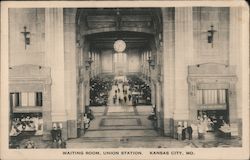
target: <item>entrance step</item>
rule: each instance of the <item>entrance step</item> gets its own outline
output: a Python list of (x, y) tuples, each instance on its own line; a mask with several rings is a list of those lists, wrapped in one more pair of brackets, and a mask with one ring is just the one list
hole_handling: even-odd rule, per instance
[(147, 137), (158, 136), (158, 133), (154, 130), (132, 130), (128, 129), (130, 130), (103, 130), (91, 131), (87, 131), (85, 135), (82, 137), (87, 138), (91, 138), (100, 137), (107, 138), (114, 137), (112, 138), (127, 137)]
[(143, 137), (145, 136), (141, 136), (135, 137), (137, 136), (129, 137), (126, 136), (122, 137), (82, 137), (81, 140), (87, 142), (113, 142), (117, 141), (118, 142), (135, 141), (162, 141), (163, 139), (166, 140), (167, 138), (168, 137), (153, 136)]
[(97, 129), (90, 129), (87, 131), (98, 131), (102, 130), (100, 131), (105, 130), (151, 130), (155, 129), (152, 127), (138, 126), (124, 126), (120, 125), (122, 126), (110, 126), (100, 127)]

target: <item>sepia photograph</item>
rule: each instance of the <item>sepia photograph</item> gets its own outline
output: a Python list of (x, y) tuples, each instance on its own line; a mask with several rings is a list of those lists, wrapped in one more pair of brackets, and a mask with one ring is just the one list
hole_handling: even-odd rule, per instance
[(249, 159), (249, 8), (246, 1), (200, 1), (196, 2), (188, 1), (115, 1), (37, 1), (1, 2), (1, 138), (1, 159), (134, 159)]

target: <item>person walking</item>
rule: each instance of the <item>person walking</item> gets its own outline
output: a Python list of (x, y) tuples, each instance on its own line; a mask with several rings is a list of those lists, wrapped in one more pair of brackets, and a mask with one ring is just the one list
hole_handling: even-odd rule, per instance
[(187, 129), (188, 137), (189, 140), (192, 140), (192, 136), (193, 130), (191, 126), (192, 125), (188, 125)]
[(185, 140), (186, 138), (186, 129), (184, 125), (182, 128), (182, 140)]
[(127, 96), (124, 96), (124, 103), (128, 102), (127, 101)]
[(128, 96), (129, 101), (131, 101), (131, 97), (132, 97), (130, 93)]
[(113, 97), (113, 104), (116, 104), (117, 96), (115, 94)]
[(120, 95), (118, 99), (119, 103), (120, 104), (121, 104), (121, 100)]

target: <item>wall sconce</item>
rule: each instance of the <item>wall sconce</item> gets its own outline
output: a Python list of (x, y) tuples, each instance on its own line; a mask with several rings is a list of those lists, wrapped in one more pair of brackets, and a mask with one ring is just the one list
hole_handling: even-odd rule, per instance
[(153, 58), (152, 60), (150, 56), (149, 55), (148, 60), (149, 66), (152, 67), (153, 70), (155, 66), (155, 60)]
[(85, 61), (85, 66), (87, 71), (91, 66), (91, 64), (93, 61), (91, 57), (89, 59)]
[(211, 43), (213, 49), (213, 47), (214, 33), (217, 31), (212, 28), (215, 26), (211, 25), (211, 27), (210, 25), (211, 29), (207, 31), (208, 35), (207, 39), (208, 37), (208, 43)]
[(24, 28), (24, 32), (20, 32), (24, 35), (25, 43), (25, 48), (26, 50), (26, 46), (29, 45), (30, 45), (30, 32), (28, 32), (26, 31), (27, 27), (25, 25)]

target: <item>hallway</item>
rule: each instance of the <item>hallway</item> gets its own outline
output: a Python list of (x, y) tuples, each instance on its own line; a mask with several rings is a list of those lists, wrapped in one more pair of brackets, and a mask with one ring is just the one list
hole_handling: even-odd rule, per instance
[[(132, 93), (132, 91), (129, 91), (129, 86), (125, 84), (124, 89), (128, 91), (123, 92), (123, 83), (119, 83), (116, 85), (114, 84), (109, 94), (107, 106), (91, 106), (90, 108), (93, 112), (95, 118), (90, 122), (90, 126), (84, 135), (80, 139), (68, 141), (68, 146), (75, 147), (84, 147), (88, 142), (88, 148), (96, 142), (101, 142), (103, 143), (97, 146), (102, 147), (106, 145), (110, 147), (123, 147), (131, 140), (138, 145), (138, 140), (143, 142), (146, 138), (150, 139), (159, 137), (157, 131), (154, 129), (152, 120), (148, 120), (148, 116), (152, 113), (152, 105), (140, 105), (136, 107), (132, 106), (132, 97), (129, 101), (128, 95)], [(115, 89), (117, 92), (117, 99), (114, 104), (113, 97), (115, 94)], [(126, 96), (127, 100), (125, 104), (123, 97)], [(123, 100), (119, 104), (119, 97)], [(144, 143), (140, 145), (145, 145)], [(126, 77), (123, 78), (126, 80)]]
[[(152, 107), (148, 105), (148, 106), (144, 105), (136, 106), (137, 107), (132, 106), (132, 99), (129, 100), (128, 96), (133, 91), (129, 91), (129, 86), (118, 82), (117, 85), (113, 84), (111, 91), (109, 91), (109, 94), (107, 106), (93, 106), (89, 108), (94, 112), (95, 119), (90, 122), (90, 126), (87, 131), (83, 137), (85, 138), (89, 137), (108, 138), (112, 137), (113, 138), (130, 137), (134, 137), (157, 136), (157, 132), (154, 130), (153, 126), (152, 121), (148, 120), (148, 117), (152, 111)], [(116, 100), (114, 104), (113, 97), (116, 93)], [(124, 97), (126, 97), (126, 102), (124, 101)], [(118, 98), (122, 99), (120, 103)], [(125, 82), (127, 77), (124, 77)]]

